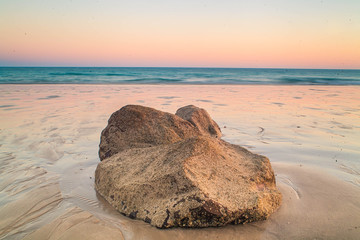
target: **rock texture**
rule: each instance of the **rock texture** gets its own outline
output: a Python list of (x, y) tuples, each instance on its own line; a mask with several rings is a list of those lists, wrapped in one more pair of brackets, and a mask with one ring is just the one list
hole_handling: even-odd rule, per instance
[(165, 144), (170, 144), (200, 134), (199, 130), (193, 127), (191, 123), (175, 115), (159, 111), (154, 109), (136, 105), (128, 105), (113, 113), (109, 119), (107, 127), (102, 132), (99, 153), (100, 161), (126, 149), (133, 148), (142, 148)]
[(183, 107), (177, 110), (176, 115), (180, 117), (185, 120), (189, 121), (201, 134), (205, 135), (209, 135), (213, 137), (218, 137), (220, 138), (222, 136), (221, 131), (219, 127), (216, 122), (212, 120), (208, 113), (203, 109), (197, 107), (193, 105), (188, 105), (190, 106)]
[(273, 212), (277, 209), (281, 202), (281, 194), (276, 188), (274, 173), (269, 161), (266, 157), (252, 153), (239, 146), (228, 143), (220, 139), (221, 132), (217, 124), (213, 121), (205, 110), (192, 106), (187, 106), (179, 109), (175, 115), (158, 111), (148, 107), (128, 105), (122, 108), (110, 117), (108, 125), (102, 132), (99, 155), (102, 161), (98, 166), (95, 173), (95, 185), (98, 192), (112, 205), (123, 214), (132, 218), (141, 219), (159, 228), (179, 227), (199, 227), (220, 226), (230, 223), (243, 223), (266, 219)]

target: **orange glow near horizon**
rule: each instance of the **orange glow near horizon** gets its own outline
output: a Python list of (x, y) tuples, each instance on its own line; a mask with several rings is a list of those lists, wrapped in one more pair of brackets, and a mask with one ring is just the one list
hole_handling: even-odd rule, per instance
[[(92, 3), (89, 9), (78, 12), (72, 8), (68, 9), (58, 3), (53, 13), (40, 9), (37, 15), (31, 11), (34, 6), (11, 12), (11, 7), (15, 8), (15, 3), (5, 1), (2, 5), (6, 10), (0, 10), (0, 65), (107, 66), (137, 66), (222, 67), (268, 67), (301, 68), (341, 68), (360, 69), (360, 17), (355, 14), (357, 7), (360, 11), (360, 4), (353, 2), (354, 8), (343, 7), (344, 14), (332, 15), (338, 6), (328, 5), (333, 8), (319, 16), (307, 15), (296, 14), (271, 12), (269, 7), (259, 5), (261, 10), (255, 10), (258, 5), (244, 6), (252, 9), (254, 16), (243, 11), (238, 12), (224, 7), (216, 16), (216, 3), (209, 11), (202, 11), (201, 6), (188, 12), (183, 9), (173, 10), (171, 5), (166, 5), (164, 11), (145, 9), (137, 11), (130, 6), (113, 3), (115, 9), (124, 6), (125, 10), (117, 12), (103, 5), (104, 10)], [(231, 1), (234, 7), (242, 7)], [(50, 3), (43, 8), (54, 6)], [(82, 1), (77, 1), (79, 9)], [(303, 9), (304, 13), (309, 14), (307, 9)]]

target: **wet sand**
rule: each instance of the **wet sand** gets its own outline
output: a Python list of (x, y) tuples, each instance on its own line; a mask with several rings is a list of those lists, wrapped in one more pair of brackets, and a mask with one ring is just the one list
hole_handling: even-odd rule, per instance
[[(207, 86), (96, 85), (1, 85), (0, 93), (0, 239), (64, 239), (69, 238), (118, 239), (209, 239), (356, 239), (360, 234), (360, 87), (320, 86)], [(283, 203), (279, 210), (266, 221), (242, 225), (232, 225), (220, 228), (159, 230), (141, 221), (129, 219), (112, 209), (94, 190), (94, 171), (99, 160), (97, 155), (100, 133), (107, 123), (110, 114), (126, 104), (139, 104), (174, 113), (180, 107), (190, 104), (205, 108), (219, 125), (227, 141), (247, 147), (251, 151), (268, 156), (276, 173), (278, 186), (283, 194)]]

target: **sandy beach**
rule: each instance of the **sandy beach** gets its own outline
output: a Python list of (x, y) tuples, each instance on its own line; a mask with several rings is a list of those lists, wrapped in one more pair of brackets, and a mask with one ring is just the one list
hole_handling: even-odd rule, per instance
[[(360, 230), (360, 86), (317, 86), (185, 85), (0, 85), (0, 239), (294, 239), (358, 239)], [(191, 104), (206, 109), (220, 127), (225, 141), (243, 146), (254, 152), (267, 156), (270, 160), (276, 175), (277, 184), (283, 196), (283, 204), (268, 220), (244, 225), (230, 225), (219, 228), (160, 230), (141, 221), (127, 218), (112, 208), (94, 189), (94, 172), (99, 160), (98, 154), (100, 135), (111, 113), (128, 104), (138, 104), (173, 113), (180, 107)]]

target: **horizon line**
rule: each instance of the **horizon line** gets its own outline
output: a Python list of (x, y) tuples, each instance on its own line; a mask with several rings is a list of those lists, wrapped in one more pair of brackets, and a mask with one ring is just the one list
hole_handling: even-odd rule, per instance
[(188, 68), (197, 69), (278, 69), (297, 70), (360, 70), (360, 68), (310, 68), (282, 67), (178, 67), (174, 66), (168, 67), (170, 66), (0, 66), (0, 68), (169, 68), (169, 69), (173, 68), (184, 69)]

